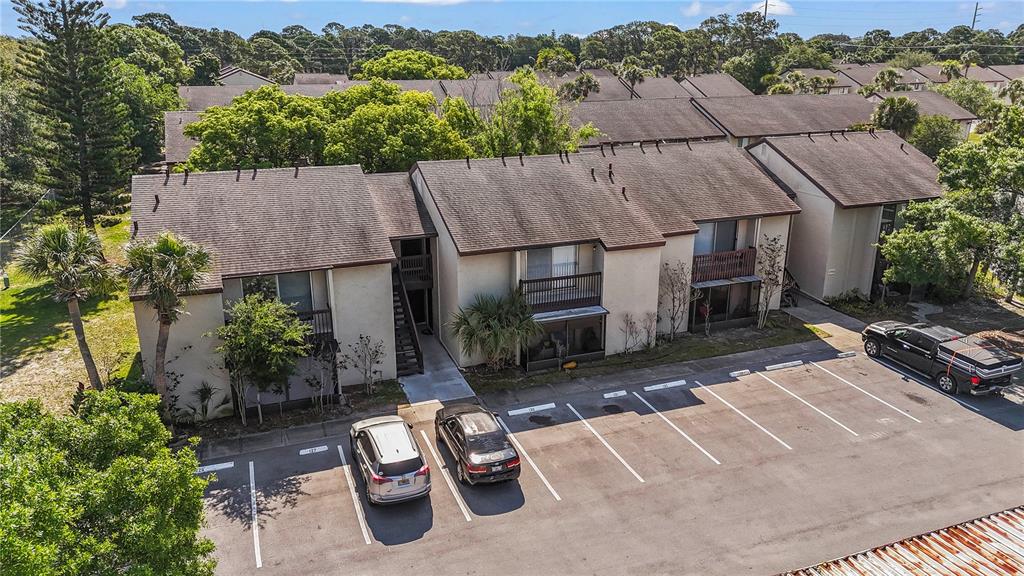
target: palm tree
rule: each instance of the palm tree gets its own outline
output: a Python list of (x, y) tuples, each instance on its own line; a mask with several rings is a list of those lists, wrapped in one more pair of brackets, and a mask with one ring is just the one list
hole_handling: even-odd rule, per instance
[(622, 66), (621, 71), (621, 77), (629, 86), (632, 98), (634, 91), (635, 85), (644, 81), (644, 78), (651, 75), (651, 71), (632, 64)]
[(86, 339), (79, 302), (92, 296), (105, 293), (112, 285), (113, 275), (103, 256), (102, 245), (97, 236), (80, 225), (59, 220), (40, 228), (31, 235), (19, 249), (16, 256), (18, 267), (32, 279), (47, 280), (52, 284), (52, 296), (55, 301), (66, 303), (78, 345), (92, 389), (103, 390), (103, 385)]
[(879, 127), (891, 130), (904, 139), (909, 135), (918, 120), (918, 114), (917, 103), (904, 96), (884, 98), (875, 109), (871, 118), (872, 123)]
[(877, 87), (877, 91), (887, 92), (896, 90), (903, 75), (900, 71), (895, 68), (890, 67), (879, 71), (875, 76), (872, 83)]
[(165, 364), (170, 327), (179, 317), (183, 310), (183, 296), (198, 289), (201, 285), (210, 267), (210, 254), (204, 247), (180, 238), (169, 232), (164, 232), (151, 239), (131, 242), (125, 249), (126, 263), (120, 272), (127, 279), (130, 292), (143, 295), (146, 302), (156, 310), (159, 324), (154, 365), (154, 387), (162, 397), (167, 392)]
[(964, 68), (963, 74), (966, 76), (970, 67), (977, 64), (981, 61), (982, 58), (979, 52), (975, 50), (968, 50), (961, 55), (960, 61)]
[(960, 68), (961, 63), (957, 60), (946, 60), (939, 63), (941, 74), (946, 77), (947, 81), (951, 81), (962, 76)]
[(504, 297), (498, 297), (486, 294), (479, 294), (472, 305), (455, 313), (451, 324), (455, 335), (465, 353), (470, 354), (478, 351), (484, 355), (489, 366), (496, 369), (514, 361), (516, 353), (528, 340), (540, 334), (542, 329), (532, 316), (532, 311), (521, 290), (517, 290)]

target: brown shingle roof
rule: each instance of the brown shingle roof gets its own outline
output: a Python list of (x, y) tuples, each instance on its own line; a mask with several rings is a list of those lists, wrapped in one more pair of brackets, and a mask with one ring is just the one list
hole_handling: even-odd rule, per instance
[[(628, 100), (634, 97), (629, 88), (616, 77), (603, 70), (586, 70), (594, 76), (600, 87), (599, 91), (590, 93), (584, 101), (607, 101)], [(555, 76), (549, 73), (540, 72), (537, 76), (541, 82), (556, 89), (565, 83), (573, 80), (582, 74), (579, 72), (571, 72), (563, 76)]]
[(590, 122), (606, 135), (591, 140), (587, 145), (596, 145), (603, 142), (623, 143), (659, 140), (665, 141), (708, 138), (723, 138), (724, 134), (691, 104), (690, 100), (681, 98), (649, 99), (644, 98), (624, 101), (602, 102), (583, 102), (575, 106), (572, 112), (573, 124), (577, 126)]
[(704, 74), (687, 77), (681, 81), (682, 86), (696, 97), (726, 97), (752, 95), (750, 91), (732, 76), (724, 73), (715, 73), (713, 74)]
[(132, 178), (132, 221), (138, 225), (137, 237), (144, 238), (169, 230), (206, 246), (213, 254), (214, 268), (202, 290), (219, 291), (222, 277), (330, 268), (392, 261), (394, 256), (383, 222), (378, 215), (363, 173), (358, 166), (328, 166), (295, 168), (258, 170), (253, 178), (253, 170), (162, 175), (139, 175)]
[(692, 94), (672, 78), (668, 77), (659, 77), (655, 78), (645, 78), (643, 82), (639, 83), (634, 86), (634, 91), (640, 98), (651, 99), (681, 98), (686, 99), (691, 98)]
[[(193, 111), (202, 111), (212, 106), (222, 106), (230, 104), (233, 99), (250, 90), (257, 89), (259, 86), (245, 86), (230, 85), (226, 86), (178, 86), (178, 94), (185, 101), (187, 109)], [(280, 86), (285, 93), (292, 94), (299, 94), (312, 97), (320, 97), (331, 91), (341, 91), (353, 86), (368, 83), (360, 80), (350, 80), (334, 84), (312, 84), (286, 85)], [(439, 102), (443, 101), (445, 93), (438, 80), (397, 80), (392, 82), (399, 85), (403, 90), (416, 90), (432, 93)]]
[(197, 143), (194, 139), (184, 136), (183, 131), (185, 126), (198, 120), (200, 113), (192, 111), (168, 111), (164, 113), (165, 160), (171, 162), (184, 162), (188, 157), (192, 149)]
[[(862, 86), (873, 82), (874, 78), (880, 70), (894, 67), (884, 63), (870, 63), (868, 64), (842, 64), (838, 66), (839, 71), (858, 85)], [(896, 69), (902, 73), (900, 84), (911, 85), (925, 84), (928, 79), (912, 69)]]
[(883, 131), (872, 134), (865, 132), (853, 132), (831, 136), (827, 135), (766, 138), (767, 145), (776, 150), (831, 198), (842, 207), (847, 208), (935, 198), (941, 195), (941, 188), (937, 181), (938, 170), (928, 157), (892, 133)]
[(502, 90), (514, 87), (512, 83), (504, 80), (486, 79), (467, 79), (463, 80), (445, 80), (441, 81), (445, 94), (449, 97), (455, 98), (460, 97), (472, 106), (483, 107), (490, 107), (497, 103)]
[(366, 181), (375, 205), (389, 238), (394, 239), (438, 235), (428, 214), (414, 191), (407, 172), (399, 173), (366, 174)]
[[(967, 71), (965, 76), (970, 79), (985, 82), (1004, 82), (1006, 78), (999, 73), (984, 67), (978, 66), (971, 66)], [(913, 68), (916, 71), (933, 83), (944, 83), (948, 81), (945, 76), (941, 74), (941, 67), (937, 65), (928, 65)]]
[(267, 83), (272, 83), (273, 81), (259, 74), (237, 66), (225, 66), (220, 69), (216, 78), (217, 81), (221, 81), (230, 76), (240, 75), (251, 78), (253, 82), (253, 85), (261, 85)]
[(472, 160), (468, 169), (464, 160), (420, 162), (414, 169), (422, 173), (429, 193), (461, 254), (469, 254), (599, 240), (608, 250), (663, 245), (665, 236), (697, 232), (697, 221), (797, 213), (800, 209), (751, 161), (746, 151), (721, 142), (660, 146), (660, 152), (654, 146), (617, 148), (615, 154), (592, 151), (570, 155), (568, 162), (558, 156), (540, 156), (517, 158)]
[(867, 122), (873, 110), (873, 104), (857, 94), (814, 95), (800, 94), (768, 95), (719, 98), (703, 98), (694, 100), (695, 104), (701, 108), (734, 137), (738, 138), (796, 134), (800, 133), (844, 130), (853, 124)]
[(997, 65), (989, 66), (990, 70), (994, 71), (1009, 80), (1021, 78), (1024, 78), (1024, 64), (1012, 64), (1010, 65)]
[(918, 114), (923, 115), (942, 115), (956, 121), (964, 121), (977, 119), (976, 115), (958, 105), (941, 94), (931, 90), (915, 91), (881, 92), (876, 94), (883, 98), (904, 96), (918, 103)]

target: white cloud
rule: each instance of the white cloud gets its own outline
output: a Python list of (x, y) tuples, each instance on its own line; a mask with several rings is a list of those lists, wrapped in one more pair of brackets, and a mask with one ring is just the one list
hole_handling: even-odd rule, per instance
[[(768, 0), (768, 7), (767, 12), (771, 15), (793, 15), (795, 12), (792, 6), (784, 0)], [(764, 2), (756, 2), (750, 6), (749, 11), (759, 12), (763, 12), (764, 8)]]
[(684, 16), (691, 17), (695, 17), (700, 15), (702, 10), (702, 5), (700, 0), (693, 0), (689, 5), (681, 9)]
[(384, 3), (407, 4), (430, 5), (454, 5), (463, 3), (469, 0), (362, 0), (363, 2), (372, 3)]
[(121, 9), (125, 7), (127, 3), (127, 0), (103, 0), (103, 5), (109, 9)]

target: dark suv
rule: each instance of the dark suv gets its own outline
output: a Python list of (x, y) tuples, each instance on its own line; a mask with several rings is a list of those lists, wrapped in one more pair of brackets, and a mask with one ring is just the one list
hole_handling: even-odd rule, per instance
[(951, 394), (967, 392), (973, 395), (984, 395), (994, 393), (1011, 384), (1013, 374), (1022, 368), (1022, 360), (981, 338), (966, 335), (948, 328), (921, 323), (907, 324), (895, 321), (882, 321), (867, 326), (862, 334), (866, 354), (871, 357), (884, 356), (895, 360), (931, 378), (942, 391)]

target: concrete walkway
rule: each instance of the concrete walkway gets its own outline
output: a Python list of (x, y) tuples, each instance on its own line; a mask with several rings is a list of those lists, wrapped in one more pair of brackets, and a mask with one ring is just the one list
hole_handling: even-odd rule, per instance
[(437, 400), (442, 402), (475, 396), (475, 394), (438, 340), (436, 336), (421, 335), (420, 343), (424, 357), (424, 373), (401, 377), (399, 381), (410, 403), (416, 403)]
[(838, 350), (848, 350), (859, 349), (862, 344), (860, 333), (865, 327), (865, 323), (806, 297), (801, 297), (799, 306), (782, 309), (787, 313), (794, 317), (829, 333), (833, 336), (825, 341)]

